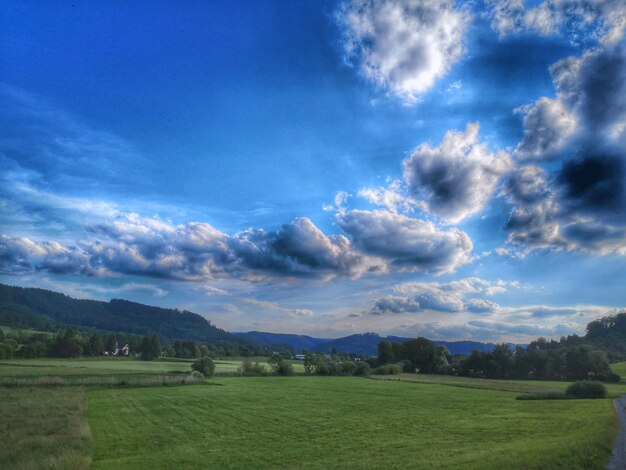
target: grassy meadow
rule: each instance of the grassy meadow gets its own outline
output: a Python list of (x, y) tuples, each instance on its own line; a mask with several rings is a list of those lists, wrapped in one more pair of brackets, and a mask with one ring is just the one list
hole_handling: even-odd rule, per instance
[(613, 372), (619, 374), (622, 378), (622, 382), (626, 382), (626, 362), (623, 362), (619, 363), (611, 364), (611, 368)]
[[(46, 468), (164, 468), (179, 467), (202, 468), (432, 468), (605, 468), (618, 424), (611, 400), (570, 400), (516, 401), (518, 394), (565, 389), (567, 382), (492, 380), (408, 374), (372, 377), (379, 380), (351, 377), (232, 377), (242, 361), (236, 359), (216, 362), (222, 374), (198, 385), (147, 387), (0, 387), (0, 468), (23, 469)], [(124, 358), (70, 359), (5, 360), (0, 362), (0, 377), (32, 377), (36, 374), (70, 378), (124, 376), (187, 372), (191, 361), (163, 360), (148, 362)], [(626, 383), (608, 385), (612, 393), (626, 393)]]
[[(564, 391), (572, 382), (557, 381), (484, 379), (443, 375), (413, 374), (404, 373), (396, 375), (373, 375), (369, 377), (375, 379), (393, 381), (406, 381), (414, 383), (447, 385), (451, 386), (468, 388), (528, 393), (541, 393), (557, 391)], [(605, 385), (610, 395), (615, 396), (620, 396), (626, 393), (626, 383), (622, 381), (619, 383), (606, 383)]]
[(381, 381), (347, 377), (262, 377), (258, 378), (219, 378), (212, 381), (214, 385), (164, 388), (91, 390), (87, 393), (89, 405), (88, 415), (93, 438), (93, 468), (195, 467), (234, 468), (443, 468), (603, 468), (608, 460), (616, 426), (611, 400), (580, 400), (525, 402), (515, 400), (516, 393), (394, 381)]
[[(69, 359), (52, 358), (30, 359), (10, 359), (0, 360), (0, 377), (33, 377), (46, 376), (55, 377), (60, 376), (64, 377), (71, 376), (117, 376), (190, 373), (193, 360), (166, 360), (142, 361), (137, 359), (118, 357), (109, 357), (107, 358), (91, 358)], [(216, 374), (234, 374), (241, 366), (243, 359), (229, 359), (215, 359)], [(294, 369), (297, 373), (304, 371), (302, 363), (294, 363)], [(267, 366), (267, 358), (252, 358)]]
[(19, 470), (54, 469), (87, 469), (91, 461), (91, 440), (89, 424), (86, 417), (87, 406), (86, 397), (83, 389), (73, 387), (55, 388), (44, 387), (12, 388), (0, 387), (0, 468)]

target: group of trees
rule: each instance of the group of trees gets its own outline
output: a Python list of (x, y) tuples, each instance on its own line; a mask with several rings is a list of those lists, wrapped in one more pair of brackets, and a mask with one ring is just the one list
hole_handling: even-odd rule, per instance
[(0, 359), (15, 358), (60, 357), (65, 358), (87, 356), (94, 357), (113, 354), (119, 348), (128, 344), (131, 355), (138, 355), (145, 360), (151, 360), (160, 357), (167, 357), (193, 359), (207, 356), (218, 357), (237, 356), (241, 357), (260, 356), (268, 356), (273, 352), (261, 345), (241, 345), (234, 343), (221, 341), (205, 344), (198, 343), (190, 340), (181, 340), (169, 341), (156, 334), (140, 335), (83, 330), (68, 328), (52, 333), (43, 332), (35, 333), (22, 330), (6, 335), (0, 329)]
[(383, 374), (405, 372), (416, 372), (434, 374), (450, 374), (482, 378), (509, 379), (581, 380), (588, 379), (607, 381), (619, 381), (620, 377), (611, 371), (606, 353), (587, 344), (581, 344), (573, 346), (563, 346), (558, 342), (550, 343), (542, 339), (532, 343), (526, 348), (519, 347), (513, 350), (507, 344), (499, 344), (490, 352), (475, 350), (468, 356), (452, 356), (441, 346), (437, 346), (425, 338), (419, 338), (403, 343), (382, 341), (378, 346), (379, 354), (376, 360), (377, 369), (372, 372)]
[(552, 348), (543, 349), (535, 343), (531, 343), (527, 348), (517, 348), (514, 352), (505, 344), (499, 345), (491, 352), (474, 351), (469, 357), (460, 361), (458, 369), (459, 375), (500, 379), (505, 378), (528, 379), (561, 380), (574, 380), (593, 379), (607, 381), (620, 381), (619, 377), (611, 371), (607, 357), (603, 351), (595, 349), (587, 344), (570, 347)]
[(309, 353), (305, 355), (304, 365), (305, 375), (312, 375), (343, 376), (357, 375), (364, 376), (369, 374), (371, 367), (369, 363), (364, 361), (356, 362), (347, 355), (339, 355), (333, 354), (329, 355)]
[(378, 346), (378, 356), (376, 362), (377, 367), (397, 363), (405, 372), (417, 372), (430, 374), (445, 373), (451, 372), (450, 365), (451, 356), (445, 347), (436, 345), (426, 338), (420, 337), (403, 343), (384, 341), (380, 342)]

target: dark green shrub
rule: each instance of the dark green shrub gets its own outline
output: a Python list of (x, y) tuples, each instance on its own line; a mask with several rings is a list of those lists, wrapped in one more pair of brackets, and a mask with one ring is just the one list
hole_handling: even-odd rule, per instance
[(210, 377), (214, 375), (215, 369), (215, 365), (213, 361), (210, 357), (203, 357), (196, 361), (192, 365), (192, 370), (196, 370), (203, 374), (206, 377)]
[(399, 374), (403, 371), (401, 366), (397, 364), (386, 364), (388, 365), (383, 365), (375, 368), (371, 373), (377, 375), (394, 375)]
[(615, 373), (610, 373), (605, 379), (606, 383), (607, 382), (617, 383), (621, 381), (621, 376)]
[(370, 374), (371, 370), (371, 366), (367, 362), (363, 361), (356, 363), (356, 368), (354, 372), (355, 377), (356, 376), (366, 376)]
[(258, 362), (253, 362), (249, 360), (244, 360), (240, 369), (242, 375), (252, 376), (265, 375), (267, 374), (266, 367)]
[(605, 385), (600, 382), (587, 380), (583, 380), (574, 383), (568, 387), (565, 393), (568, 398), (582, 398), (587, 399), (606, 398), (607, 392)]

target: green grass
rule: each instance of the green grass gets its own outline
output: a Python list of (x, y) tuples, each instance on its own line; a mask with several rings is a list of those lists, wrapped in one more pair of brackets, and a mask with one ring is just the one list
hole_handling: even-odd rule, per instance
[[(0, 360), (0, 377), (30, 377), (49, 376), (53, 377), (60, 376), (81, 376), (85, 377), (107, 375), (105, 376), (143, 375), (182, 373), (190, 373), (192, 360), (165, 360), (143, 361), (131, 358), (113, 357), (66, 359), (52, 358), (30, 359), (10, 359)], [(235, 374), (243, 361), (230, 359), (215, 359), (216, 374)], [(294, 370), (301, 373), (305, 370), (300, 362), (294, 365)], [(266, 363), (267, 358), (254, 358)]]
[(78, 388), (50, 389), (46, 388), (10, 389), (0, 387), (0, 468), (17, 470), (44, 469), (79, 469), (88, 468), (91, 460), (89, 445), (90, 433), (86, 418), (86, 403), (83, 391)]
[(605, 468), (617, 428), (611, 400), (515, 401), (516, 393), (394, 381), (371, 380), (345, 377), (237, 378), (222, 377), (211, 380), (220, 386), (92, 390), (87, 393), (89, 405), (88, 415), (93, 437), (93, 468), (252, 468), (569, 468)]
[(611, 368), (614, 373), (619, 374), (622, 378), (622, 382), (626, 382), (626, 362), (623, 362), (619, 363), (611, 364)]
[(181, 372), (189, 372), (191, 369), (190, 362), (142, 361), (129, 358), (89, 358), (73, 359), (43, 358), (41, 359), (22, 359), (0, 360), (0, 376), (79, 376), (112, 375), (116, 376), (128, 374), (161, 374)]
[(48, 332), (27, 328), (20, 328), (9, 326), (4, 325), (0, 325), (0, 330), (2, 330), (5, 335), (19, 335), (30, 336), (36, 334), (52, 335), (55, 333)]
[[(401, 374), (397, 375), (391, 375), (371, 376), (371, 378), (383, 380), (400, 381), (405, 381), (426, 384), (436, 384), (478, 389), (482, 389), (528, 393), (548, 393), (558, 391), (563, 391), (573, 382), (553, 381), (523, 380), (504, 380), (486, 379), (441, 375), (413, 374)], [(626, 393), (626, 383), (606, 383), (607, 391), (612, 395), (620, 395)]]

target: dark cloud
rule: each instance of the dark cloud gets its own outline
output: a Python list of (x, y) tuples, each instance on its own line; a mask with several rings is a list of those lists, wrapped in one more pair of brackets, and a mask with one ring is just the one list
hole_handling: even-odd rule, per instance
[(509, 156), (502, 152), (494, 154), (490, 152), (486, 146), (478, 141), (479, 124), (468, 124), (465, 132), (448, 131), (439, 146), (434, 148), (426, 144), (422, 144), (414, 150), (410, 156), (403, 161), (403, 170), (404, 178), (412, 194), (425, 199), (427, 211), (454, 222), (457, 222), (480, 211), (490, 198), (502, 176), (512, 168)]
[(440, 230), (432, 222), (408, 217), (403, 215), (381, 210), (373, 211), (354, 210), (337, 213), (337, 223), (352, 239), (354, 245), (365, 253), (390, 260), (392, 265), (400, 269), (437, 273), (449, 272), (470, 261), (473, 245), (467, 234), (457, 229)]
[(624, 253), (626, 244), (626, 84), (626, 56), (624, 43), (585, 51), (580, 57), (570, 57), (556, 63), (551, 69), (557, 94), (555, 99), (543, 98), (523, 109), (525, 126), (523, 139), (516, 151), (517, 158), (542, 160), (559, 159), (562, 163), (547, 177), (545, 171), (535, 166), (523, 166), (517, 170), (504, 186), (502, 193), (513, 206), (506, 228), (509, 232), (508, 240), (527, 252), (537, 249), (555, 249), (580, 250), (599, 254)]
[(564, 201), (578, 209), (596, 211), (608, 211), (623, 208), (625, 176), (624, 167), (624, 161), (618, 157), (606, 155), (590, 155), (579, 159), (566, 161), (559, 172), (556, 180), (562, 187)]
[(0, 274), (6, 274), (11, 275), (22, 274), (31, 271), (32, 267), (29, 261), (29, 254), (27, 250), (20, 246), (16, 239), (12, 239), (3, 235), (0, 238)]
[(389, 296), (376, 300), (374, 306), (369, 312), (372, 315), (376, 315), (397, 314), (418, 312), (420, 309), (420, 304), (413, 299), (401, 296)]

